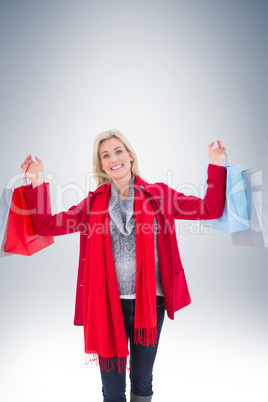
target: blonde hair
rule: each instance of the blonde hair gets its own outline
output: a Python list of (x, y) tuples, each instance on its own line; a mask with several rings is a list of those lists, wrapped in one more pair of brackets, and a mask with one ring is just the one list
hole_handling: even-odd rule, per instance
[(97, 183), (97, 187), (103, 184), (110, 183), (111, 179), (104, 171), (101, 166), (101, 162), (99, 152), (100, 144), (104, 141), (110, 139), (114, 137), (121, 141), (124, 145), (127, 151), (132, 157), (133, 159), (131, 163), (131, 170), (133, 174), (139, 176), (142, 180), (147, 181), (143, 179), (139, 172), (137, 156), (134, 150), (126, 138), (123, 133), (116, 129), (110, 129), (112, 130), (105, 131), (97, 135), (94, 141), (93, 154), (93, 170), (94, 178)]

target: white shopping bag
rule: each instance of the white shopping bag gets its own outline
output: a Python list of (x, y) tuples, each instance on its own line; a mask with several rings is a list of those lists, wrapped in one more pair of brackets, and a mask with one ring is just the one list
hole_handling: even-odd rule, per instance
[(3, 257), (13, 255), (10, 253), (6, 253), (5, 251), (6, 235), (7, 229), (7, 225), (9, 213), (12, 197), (13, 191), (10, 189), (4, 189), (1, 195), (0, 200), (0, 257)]
[(232, 243), (236, 245), (265, 248), (268, 247), (268, 192), (263, 188), (262, 181), (262, 171), (254, 168), (243, 171), (243, 174), (245, 182), (246, 194), (249, 211), (249, 229), (242, 231), (243, 232), (232, 233)]

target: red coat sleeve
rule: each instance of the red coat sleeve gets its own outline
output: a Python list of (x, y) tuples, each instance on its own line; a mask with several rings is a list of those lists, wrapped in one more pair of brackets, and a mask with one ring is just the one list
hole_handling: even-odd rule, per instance
[(204, 199), (193, 196), (187, 196), (172, 189), (170, 193), (171, 199), (171, 205), (173, 206), (175, 219), (192, 220), (203, 220), (216, 219), (222, 216), (225, 203), (226, 179), (226, 168), (222, 166), (218, 166), (213, 164), (209, 164), (208, 167), (207, 190)]
[(50, 200), (45, 183), (44, 183), (32, 189), (32, 185), (28, 186), (27, 187), (24, 192), (33, 224), (37, 234), (44, 236), (54, 236), (63, 235), (76, 232), (80, 230), (80, 226), (84, 207), (85, 206), (86, 198), (76, 206), (73, 206), (67, 211), (52, 215), (50, 205)]

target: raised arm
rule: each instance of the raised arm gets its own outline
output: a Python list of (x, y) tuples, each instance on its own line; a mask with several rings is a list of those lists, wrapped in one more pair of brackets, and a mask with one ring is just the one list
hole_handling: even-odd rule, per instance
[(42, 160), (36, 157), (37, 162), (31, 161), (31, 155), (28, 156), (20, 166), (30, 180), (32, 184), (26, 187), (24, 192), (27, 202), (33, 224), (36, 231), (39, 235), (46, 236), (54, 236), (63, 235), (76, 232), (80, 230), (81, 221), (84, 208), (87, 198), (86, 198), (76, 206), (73, 206), (67, 211), (52, 215), (50, 205), (50, 198), (47, 190), (47, 186), (43, 179), (43, 167)]
[(207, 190), (204, 199), (194, 196), (187, 196), (182, 193), (178, 192), (173, 189), (169, 189), (169, 195), (171, 198), (170, 202), (173, 208), (174, 218), (176, 219), (191, 220), (206, 220), (219, 218), (222, 214), (224, 209), (225, 201), (226, 177), (226, 168), (222, 166), (217, 166), (209, 163), (208, 167)]
[(218, 148), (213, 149), (214, 142), (210, 143), (208, 147), (208, 155), (210, 163), (208, 166), (207, 189), (204, 199), (193, 196), (187, 196), (172, 189), (170, 189), (169, 195), (171, 198), (170, 202), (173, 208), (174, 216), (175, 219), (191, 220), (206, 220), (219, 218), (223, 213), (225, 202), (226, 180), (226, 168), (221, 165), (224, 158), (226, 148), (222, 142), (223, 141), (217, 140)]

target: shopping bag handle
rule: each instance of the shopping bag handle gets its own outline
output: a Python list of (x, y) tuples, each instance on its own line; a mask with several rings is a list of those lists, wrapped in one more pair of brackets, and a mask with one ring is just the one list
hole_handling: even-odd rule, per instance
[[(224, 153), (225, 155), (224, 164), (225, 168), (227, 166), (237, 165), (237, 163), (235, 161), (226, 150), (222, 149), (221, 149)], [(230, 159), (233, 163), (231, 165), (230, 163)]]
[(26, 174), (31, 165), (31, 164), (35, 163), (31, 160), (24, 173), (23, 181), (23, 185), (27, 185), (27, 175)]

